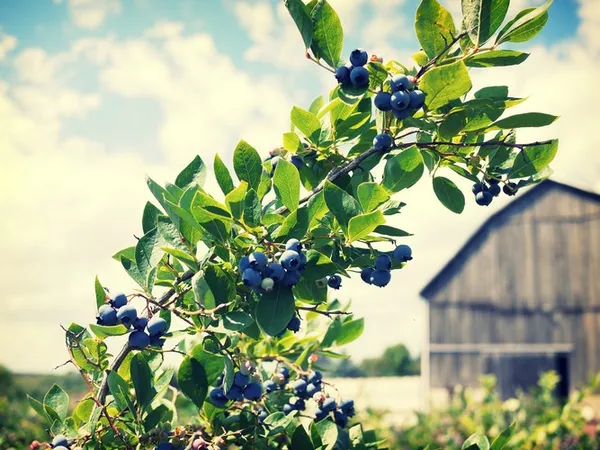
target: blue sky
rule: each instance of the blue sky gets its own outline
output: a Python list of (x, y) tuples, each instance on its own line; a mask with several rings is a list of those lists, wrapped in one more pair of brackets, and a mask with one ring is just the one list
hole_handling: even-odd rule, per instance
[[(5, 256), (0, 264), (0, 289), (4, 296), (4, 312), (0, 317), (0, 361), (17, 370), (46, 372), (64, 360), (60, 323), (89, 322), (93, 314), (92, 288), (94, 275), (118, 291), (134, 287), (109, 255), (132, 243), (132, 235), (139, 232), (142, 207), (148, 196), (143, 178), (147, 173), (158, 181), (172, 180), (180, 168), (198, 153), (209, 163), (217, 150), (226, 160), (239, 139), (246, 139), (263, 153), (280, 143), (282, 133), (289, 129), (289, 110), (295, 105), (306, 107), (315, 96), (325, 94), (334, 85), (330, 75), (304, 59), (300, 37), (279, 1), (155, 0), (11, 0), (0, 2), (0, 122), (6, 126), (0, 138), (0, 153), (8, 170), (0, 179), (0, 208), (8, 213), (0, 224), (0, 237)], [(522, 133), (522, 140), (559, 136), (563, 145), (555, 166), (556, 178), (598, 191), (599, 158), (590, 154), (595, 134), (582, 126), (580, 112), (586, 109), (590, 123), (598, 123), (600, 113), (587, 109), (588, 102), (599, 103), (596, 85), (600, 50), (598, 1), (590, 0), (556, 0), (545, 30), (531, 42), (509, 47), (533, 52), (523, 67), (472, 72), (475, 88), (488, 84), (509, 84), (512, 94), (529, 97), (519, 111), (534, 110), (561, 115), (561, 120), (546, 129)], [(401, 197), (409, 205), (397, 224), (416, 234), (411, 240), (416, 256), (414, 264), (376, 295), (353, 279), (339, 297), (352, 300), (356, 313), (367, 317), (366, 335), (349, 349), (360, 359), (401, 340), (416, 352), (421, 348), (426, 315), (418, 291), (487, 216), (506, 204), (505, 198), (486, 210), (469, 204), (463, 216), (455, 216), (437, 204), (426, 179)], [(411, 64), (410, 55), (418, 49), (412, 28), (417, 1), (410, 0), (333, 0), (346, 30), (345, 54), (358, 45), (385, 57)], [(528, 6), (541, 4), (540, 0), (513, 0), (509, 16)], [(444, 2), (456, 17), (461, 8), (458, 0)], [(573, 95), (561, 87), (566, 82), (586, 95)], [(21, 358), (26, 346), (36, 358)]]

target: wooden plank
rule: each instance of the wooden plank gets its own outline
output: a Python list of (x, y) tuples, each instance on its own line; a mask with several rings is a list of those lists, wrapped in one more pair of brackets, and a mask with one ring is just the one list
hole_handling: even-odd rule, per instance
[(435, 354), (468, 353), (508, 354), (542, 354), (569, 353), (575, 350), (574, 344), (559, 344), (547, 342), (545, 343), (534, 343), (536, 344), (520, 343), (488, 344), (482, 343), (464, 343), (458, 344), (447, 343), (449, 344), (433, 343), (430, 346), (430, 353)]

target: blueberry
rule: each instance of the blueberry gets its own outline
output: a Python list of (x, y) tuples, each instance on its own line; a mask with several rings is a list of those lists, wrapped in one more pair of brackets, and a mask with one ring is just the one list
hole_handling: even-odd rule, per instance
[(492, 184), (488, 189), (488, 191), (492, 196), (496, 197), (500, 194), (501, 190), (500, 186), (497, 184)]
[(369, 85), (369, 72), (363, 67), (353, 67), (350, 72), (350, 80), (353, 86), (357, 88), (363, 88)]
[(476, 194), (475, 199), (476, 203), (481, 206), (490, 206), (488, 205), (492, 203), (493, 197), (491, 193), (487, 191), (483, 191)]
[(110, 302), (114, 308), (120, 308), (128, 303), (127, 296), (123, 293), (118, 293)]
[(175, 450), (175, 446), (172, 444), (168, 442), (161, 442), (156, 448), (155, 446), (155, 450)]
[(402, 74), (400, 74), (393, 77), (390, 83), (390, 85), (392, 92), (405, 91), (409, 90), (412, 86), (412, 84), (408, 77)]
[(247, 268), (242, 274), (242, 280), (244, 284), (249, 287), (256, 288), (260, 286), (262, 281), (260, 273), (255, 270), (251, 268)]
[(340, 275), (336, 274), (331, 276), (328, 279), (328, 286), (334, 289), (338, 290), (341, 286), (342, 280)]
[(242, 257), (239, 263), (239, 269), (240, 273), (242, 273), (247, 269), (250, 267), (250, 263), (249, 258), (248, 256), (243, 256), (245, 257)]
[(390, 282), (391, 278), (391, 274), (389, 271), (383, 270), (375, 270), (372, 275), (371, 278), (371, 284), (372, 284), (379, 287), (385, 287)]
[(273, 290), (274, 284), (275, 284), (273, 279), (267, 277), (263, 279), (260, 286), (265, 292), (269, 292)]
[(321, 407), (322, 410), (329, 412), (331, 412), (335, 410), (337, 406), (335, 400), (332, 398), (327, 398), (323, 403)]
[(473, 194), (477, 194), (480, 192), (487, 189), (483, 183), (475, 183), (474, 185), (473, 183), (472, 190)]
[(264, 253), (260, 252), (254, 252), (249, 255), (249, 263), (251, 268), (256, 270), (259, 271), (263, 271), (267, 265), (268, 264), (268, 260)]
[(276, 283), (282, 281), (285, 276), (285, 270), (282, 265), (278, 264), (279, 263), (270, 262), (265, 270), (265, 275), (270, 278)]
[(209, 395), (209, 399), (212, 404), (218, 407), (223, 407), (228, 401), (228, 399), (225, 394), (222, 388), (218, 387), (219, 388), (212, 389)]
[(147, 325), (148, 333), (151, 337), (159, 337), (163, 335), (168, 329), (168, 324), (166, 320), (156, 315), (149, 320)]
[(298, 271), (294, 270), (291, 270), (287, 271), (283, 280), (282, 281), (282, 285), (289, 288), (296, 285), (300, 280), (301, 278), (301, 273)]
[(371, 284), (371, 278), (372, 274), (374, 271), (374, 269), (370, 267), (366, 267), (361, 270), (361, 278), (365, 283), (370, 284)]
[(347, 425), (348, 421), (348, 419), (346, 415), (340, 410), (335, 410), (334, 413), (334, 418), (335, 422), (339, 427), (343, 428)]
[(486, 180), (487, 182), (490, 186), (494, 185), (498, 185), (500, 181), (499, 179), (495, 178), (490, 178)]
[(278, 371), (279, 374), (283, 375), (283, 377), (287, 380), (289, 379), (290, 375), (290, 373), (288, 367), (284, 366), (281, 366)]
[(252, 382), (248, 384), (244, 390), (243, 394), (246, 399), (253, 401), (259, 400), (262, 394), (262, 388), (260, 384), (256, 382)]
[(128, 340), (129, 346), (135, 349), (141, 350), (147, 347), (150, 343), (150, 336), (143, 331), (137, 330), (130, 333)]
[(298, 270), (303, 271), (306, 267), (307, 262), (307, 258), (304, 253), (299, 252), (299, 261)]
[(225, 394), (228, 400), (239, 401), (243, 399), (243, 388), (239, 386), (234, 384), (229, 391)]
[(57, 435), (53, 438), (52, 442), (52, 446), (55, 447), (61, 446), (68, 447), (68, 442), (67, 438), (63, 435)]
[(293, 250), (287, 250), (283, 252), (280, 258), (280, 264), (287, 270), (296, 270), (300, 264), (299, 253)]
[(308, 383), (307, 384), (306, 380), (301, 379), (297, 379), (293, 384), (293, 388), (296, 394), (302, 394), (306, 392), (307, 387)]
[(318, 421), (322, 420), (328, 416), (328, 411), (325, 411), (320, 408), (316, 408), (318, 409), (315, 409), (315, 420)]
[(287, 325), (287, 329), (294, 332), (295, 333), (299, 331), (300, 330), (301, 322), (300, 318), (298, 316), (294, 315)]
[(392, 263), (391, 258), (387, 255), (384, 254), (377, 257), (375, 261), (375, 269), (378, 271), (387, 271), (391, 270)]
[(308, 376), (308, 380), (306, 380), (310, 383), (320, 383), (322, 380), (322, 373), (319, 371), (314, 371)]
[(263, 388), (266, 393), (269, 393), (274, 391), (277, 390), (278, 386), (273, 380), (266, 380), (263, 384)]
[(148, 318), (141, 316), (142, 317), (137, 317), (133, 323), (133, 327), (137, 330), (143, 331), (146, 326), (147, 326), (148, 322)]
[(349, 60), (352, 65), (356, 67), (363, 66), (367, 63), (368, 59), (368, 55), (367, 52), (361, 49), (354, 49), (350, 54)]
[(117, 312), (111, 305), (105, 304), (98, 309), (97, 322), (99, 325), (112, 326), (118, 324)]
[(391, 94), (387, 92), (380, 92), (375, 96), (374, 101), (374, 103), (376, 108), (382, 111), (388, 111), (392, 109), (391, 102)]
[(350, 84), (350, 68), (345, 66), (338, 67), (335, 73), (335, 77), (338, 82), (344, 86), (346, 86)]
[(321, 390), (321, 384), (319, 383), (315, 384), (313, 383), (309, 383), (306, 390), (306, 395), (310, 397), (311, 397), (315, 394)]
[(408, 109), (410, 108), (407, 108), (401, 111), (393, 109), (392, 111), (394, 116), (398, 119), (401, 120), (410, 117), (414, 114), (414, 110)]
[(517, 192), (518, 188), (516, 184), (512, 182), (509, 182), (504, 185), (502, 189), (505, 194), (509, 196), (514, 196)]
[(288, 403), (287, 403), (283, 406), (282, 411), (283, 413), (287, 415), (288, 414), (294, 410), (294, 408)]
[(298, 156), (292, 156), (291, 158), (291, 162), (299, 171), (303, 166), (304, 164), (302, 158), (301, 158)]
[(389, 134), (385, 133), (381, 133), (381, 134), (376, 135), (374, 139), (373, 140), (373, 146), (375, 149), (384, 151), (389, 149), (392, 145), (393, 144), (393, 140), (391, 136)]
[(303, 399), (299, 398), (293, 398), (292, 400), (291, 398), (289, 404), (291, 405), (293, 409), (300, 411), (304, 410), (306, 407), (305, 401)]
[(234, 378), (234, 382), (233, 380), (234, 385), (239, 386), (237, 387), (243, 388), (247, 386), (250, 381), (250, 377), (238, 371), (238, 372), (235, 373)]
[(412, 260), (412, 249), (407, 245), (403, 244), (396, 247), (393, 252), (393, 258), (398, 261), (400, 262), (404, 262)]
[(391, 99), (391, 103), (392, 109), (399, 111), (403, 111), (403, 110), (407, 109), (410, 101), (410, 97), (408, 93), (403, 91), (399, 91), (392, 94)]
[(53, 450), (70, 450), (67, 447), (63, 446), (58, 446), (57, 447), (53, 447), (52, 446)]
[(424, 104), (425, 102), (425, 94), (420, 90), (415, 90), (409, 93), (409, 95), (410, 99), (408, 107), (411, 109), (416, 110), (420, 109)]
[(260, 423), (261, 423), (268, 417), (268, 413), (267, 411), (263, 409), (257, 416)]
[(137, 312), (135, 308), (131, 305), (127, 305), (120, 308), (117, 312), (117, 318), (123, 325), (128, 326), (134, 322), (137, 317)]
[(348, 400), (342, 400), (339, 406), (346, 416), (351, 417), (355, 416), (354, 401), (350, 399), (346, 399)]
[(302, 245), (300, 241), (298, 239), (292, 238), (287, 241), (285, 246), (286, 250), (292, 250), (298, 253), (300, 253), (302, 249)]
[(149, 345), (153, 347), (157, 347), (161, 348), (165, 345), (163, 344), (167, 341), (163, 338), (157, 337), (150, 337), (150, 341)]

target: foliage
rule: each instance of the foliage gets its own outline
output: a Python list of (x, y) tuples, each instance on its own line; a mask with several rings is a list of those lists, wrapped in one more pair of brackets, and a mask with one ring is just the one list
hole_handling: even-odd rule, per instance
[[(393, 251), (397, 240), (411, 234), (387, 223), (404, 205), (393, 196), (418, 183), (428, 171), (436, 197), (449, 209), (460, 214), (465, 204), (464, 194), (449, 177), (461, 177), (485, 187), (513, 183), (510, 192), (546, 178), (557, 148), (557, 141), (517, 143), (515, 128), (547, 126), (556, 117), (538, 112), (500, 118), (506, 110), (524, 100), (509, 96), (507, 86), (486, 86), (471, 95), (470, 67), (479, 70), (521, 63), (526, 55), (497, 47), (501, 44), (526, 41), (539, 32), (547, 17), (548, 5), (528, 9), (506, 22), (508, 0), (462, 0), (463, 22), (458, 27), (437, 0), (423, 0), (417, 12), (416, 33), (424, 52), (417, 57), (419, 67), (409, 68), (401, 62), (368, 55), (359, 49), (351, 53), (351, 66), (340, 69), (344, 33), (338, 15), (326, 0), (288, 0), (284, 2), (299, 30), (310, 59), (339, 79), (327, 98), (319, 97), (306, 109), (294, 107), (291, 112), (292, 130), (283, 134), (283, 147), (273, 150), (265, 161), (251, 144), (241, 140), (235, 149), (231, 167), (217, 156), (213, 169), (223, 196), (203, 189), (208, 165), (197, 155), (173, 182), (161, 186), (149, 177), (146, 182), (156, 201), (145, 206), (142, 222), (143, 234), (133, 245), (113, 255), (140, 288), (127, 296), (110, 294), (97, 279), (94, 288), (99, 322), (86, 327), (73, 323), (65, 332), (71, 362), (79, 371), (90, 392), (70, 414), (68, 394), (55, 385), (41, 399), (31, 399), (31, 406), (43, 417), (52, 435), (65, 434), (70, 444), (86, 448), (222, 448), (232, 444), (242, 448), (360, 449), (384, 447), (374, 433), (349, 420), (354, 408), (335, 389), (319, 379), (317, 394), (303, 397), (307, 383), (317, 375), (318, 356), (340, 357), (340, 347), (360, 337), (365, 323), (328, 296), (328, 289), (344, 288), (343, 278), (359, 272), (366, 283), (382, 287), (413, 258), (411, 252)], [(182, 393), (197, 407), (197, 417), (184, 427), (177, 427), (176, 400)], [(169, 386), (174, 371), (162, 365), (164, 351), (184, 356), (176, 371), (178, 391)], [(392, 111), (372, 110), (372, 96), (390, 91)], [(117, 355), (109, 354), (106, 339), (128, 334), (128, 342)], [(264, 382), (265, 393), (256, 399), (258, 381)]]
[(495, 391), (496, 379), (488, 374), (481, 379), (482, 394), (478, 395), (471, 389), (458, 389), (451, 398), (447, 408), (426, 414), (418, 414), (417, 424), (398, 431), (396, 449), (422, 449), (429, 445), (433, 448), (441, 447), (448, 450), (465, 448), (463, 444), (468, 436), (478, 433), (492, 442), (505, 430), (511, 430), (505, 434), (506, 438), (505, 449), (535, 450), (576, 448), (580, 449), (595, 448), (600, 442), (596, 436), (597, 431), (595, 425), (588, 426), (584, 417), (585, 398), (598, 386), (599, 378), (586, 388), (573, 392), (568, 399), (560, 399), (552, 394), (560, 379), (555, 372), (546, 372), (540, 377), (537, 388), (528, 393), (520, 393), (516, 397), (502, 401)]

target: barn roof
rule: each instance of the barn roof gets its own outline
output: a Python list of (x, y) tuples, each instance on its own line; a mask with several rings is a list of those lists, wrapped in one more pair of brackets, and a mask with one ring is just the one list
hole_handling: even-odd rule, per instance
[(493, 223), (497, 221), (521, 206), (522, 204), (542, 195), (550, 189), (555, 188), (565, 191), (573, 195), (585, 197), (595, 201), (600, 202), (600, 194), (548, 179), (529, 189), (518, 196), (506, 206), (495, 213), (486, 220), (471, 236), (459, 250), (442, 268), (421, 291), (420, 295), (428, 301), (455, 276), (459, 273), (461, 269), (468, 259), (460, 255), (468, 254), (467, 250), (472, 247), (479, 246), (487, 237)]

